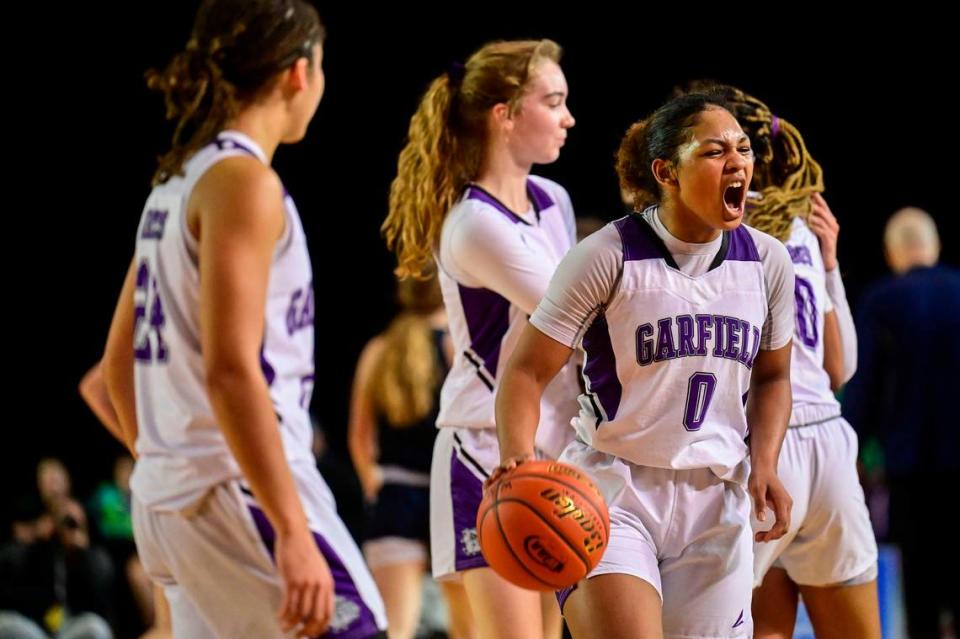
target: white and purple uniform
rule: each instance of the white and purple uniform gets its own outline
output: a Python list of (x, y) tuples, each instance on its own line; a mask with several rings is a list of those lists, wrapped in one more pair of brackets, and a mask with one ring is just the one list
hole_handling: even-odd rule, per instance
[(759, 586), (771, 566), (782, 567), (796, 584), (812, 586), (825, 586), (843, 583), (863, 575), (875, 566), (878, 552), (856, 467), (858, 444), (856, 433), (841, 416), (840, 406), (831, 389), (830, 378), (824, 368), (824, 335), (825, 315), (834, 311), (840, 329), (844, 364), (844, 380), (849, 379), (856, 369), (856, 334), (838, 268), (825, 272), (818, 239), (801, 218), (795, 218), (786, 245), (796, 273), (795, 300), (795, 334), (791, 366), (793, 407), (790, 425), (779, 457), (778, 475), (793, 499), (790, 530), (780, 540), (755, 544), (755, 585)]
[[(443, 384), (437, 425), (441, 429), (435, 445), (431, 475), (431, 547), (434, 578), (451, 577), (463, 570), (486, 566), (476, 536), (476, 513), (482, 498), (482, 481), (500, 462), (495, 428), (494, 403), (498, 381), (522, 331), (548, 285), (556, 266), (575, 242), (575, 219), (569, 196), (561, 186), (542, 177), (530, 176), (526, 185), (531, 208), (523, 213), (515, 213), (479, 186), (470, 185), (444, 221), (436, 259), (455, 355), (451, 369)], [(537, 444), (539, 453), (554, 459), (574, 436), (570, 421), (576, 412), (577, 385), (575, 367), (571, 361), (549, 385), (543, 398)]]
[[(150, 576), (164, 587), (171, 604), (175, 632), (190, 636), (283, 637), (275, 617), (281, 598), (281, 582), (272, 559), (274, 532), (247, 485), (219, 427), (207, 396), (200, 333), (198, 244), (187, 226), (187, 207), (193, 187), (211, 166), (224, 159), (247, 154), (267, 163), (265, 155), (252, 139), (237, 131), (225, 131), (186, 162), (184, 173), (153, 189), (147, 201), (137, 234), (135, 309), (135, 389), (139, 432), (136, 446), (138, 457), (132, 479), (135, 533), (140, 556)], [(360, 554), (337, 515), (333, 497), (317, 470), (311, 449), (312, 431), (308, 408), (313, 386), (314, 308), (311, 265), (304, 234), (293, 199), (285, 195), (285, 233), (276, 245), (268, 283), (260, 361), (277, 417), (284, 450), (310, 526), (336, 581), (336, 612), (326, 637), (353, 638), (374, 636), (385, 627), (383, 604)]]
[[(583, 375), (587, 392), (580, 397), (581, 411), (575, 423), (578, 436), (560, 458), (584, 469), (597, 481), (610, 509), (611, 535), (605, 555), (589, 576), (611, 573), (629, 574), (651, 583), (662, 596), (665, 636), (748, 636), (753, 629), (750, 615), (752, 542), (749, 521), (747, 424), (744, 405), (757, 352), (785, 347), (791, 340), (793, 274), (785, 248), (773, 238), (743, 225), (706, 244), (691, 244), (670, 236), (655, 208), (617, 220), (583, 241), (562, 262), (531, 323), (546, 335), (571, 348), (581, 347), (585, 355)], [(562, 591), (561, 605), (570, 591)]]

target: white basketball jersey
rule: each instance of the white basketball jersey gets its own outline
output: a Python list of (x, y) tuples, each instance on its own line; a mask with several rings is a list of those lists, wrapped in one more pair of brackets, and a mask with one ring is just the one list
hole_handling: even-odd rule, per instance
[(774, 272), (790, 277), (786, 251), (778, 241), (744, 225), (717, 238), (712, 263), (696, 277), (683, 272), (650, 222), (654, 208), (642, 215), (629, 215), (605, 227), (574, 250), (561, 266), (545, 298), (530, 321), (543, 332), (568, 345), (580, 344), (585, 354), (584, 377), (587, 393), (580, 397), (581, 411), (576, 423), (579, 438), (596, 449), (644, 466), (677, 469), (711, 468), (721, 477), (729, 477), (747, 455), (745, 403), (753, 364), (761, 347), (773, 351), (790, 340), (788, 299), (783, 282), (772, 282), (764, 261), (783, 262)]
[[(135, 335), (135, 386), (139, 432), (136, 447), (139, 456), (131, 482), (138, 499), (148, 506), (160, 509), (181, 509), (201, 497), (209, 487), (230, 478), (239, 478), (242, 474), (227, 445), (207, 398), (200, 335), (198, 244), (187, 227), (187, 206), (193, 186), (210, 167), (229, 156), (250, 155), (266, 162), (264, 152), (248, 137), (236, 131), (225, 131), (185, 162), (184, 173), (153, 189), (144, 208), (136, 241)], [(313, 354), (314, 345), (312, 271), (304, 233), (293, 200), (285, 193), (285, 232), (278, 242), (271, 265), (265, 310), (265, 328), (260, 355), (262, 369), (270, 390), (288, 460), (314, 465), (311, 449), (312, 430), (308, 412), (314, 377)]]
[[(486, 242), (514, 246), (517, 263), (506, 266), (496, 275), (505, 279), (528, 276), (541, 283), (529, 310), (534, 308), (561, 259), (575, 243), (575, 220), (569, 198), (562, 186), (541, 177), (530, 176), (527, 186), (534, 212), (526, 216), (517, 215), (480, 187), (471, 185), (446, 218), (438, 258), (440, 282), (455, 350), (454, 362), (442, 388), (438, 427), (494, 428), (494, 401), (499, 378), (527, 321), (528, 312), (499, 292), (458, 272), (457, 261), (461, 256), (451, 255), (446, 239), (454, 226), (479, 215), (493, 234)], [(538, 443), (547, 450), (563, 450), (548, 441), (556, 434), (560, 440), (572, 437), (569, 423), (576, 410), (575, 398), (579, 392), (574, 364), (569, 363), (547, 388), (541, 407), (541, 423), (545, 427)]]
[[(830, 387), (830, 378), (824, 367), (824, 316), (834, 308), (826, 290), (825, 272), (818, 239), (800, 217), (794, 219), (787, 245), (796, 275), (795, 291), (796, 323), (792, 352), (791, 377), (794, 407), (817, 405), (835, 408), (835, 416), (840, 415), (840, 407)], [(797, 419), (791, 418), (791, 424), (800, 423)]]

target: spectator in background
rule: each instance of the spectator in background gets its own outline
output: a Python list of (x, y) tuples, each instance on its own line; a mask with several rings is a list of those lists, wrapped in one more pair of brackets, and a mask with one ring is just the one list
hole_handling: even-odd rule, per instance
[(940, 243), (935, 223), (928, 213), (916, 208), (904, 208), (889, 218), (884, 237), (886, 257), (894, 276), (877, 283), (864, 294), (858, 306), (859, 370), (848, 386), (844, 398), (844, 413), (860, 432), (861, 442), (874, 435), (882, 443), (890, 492), (890, 541), (899, 544), (902, 553), (907, 622), (911, 638), (940, 637), (939, 620), (942, 606), (952, 610), (955, 628), (960, 620), (958, 603), (960, 587), (952, 577), (960, 570), (960, 558), (939, 528), (949, 517), (943, 507), (953, 499), (943, 495), (960, 481), (960, 428), (954, 399), (960, 387), (960, 271), (938, 264)]

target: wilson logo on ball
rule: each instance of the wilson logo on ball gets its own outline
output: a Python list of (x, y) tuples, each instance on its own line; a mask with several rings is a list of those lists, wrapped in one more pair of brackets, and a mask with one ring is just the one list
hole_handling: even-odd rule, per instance
[(555, 508), (552, 512), (560, 519), (570, 517), (576, 521), (587, 535), (582, 542), (588, 553), (604, 546), (604, 531), (597, 521), (587, 516), (571, 497), (553, 488), (540, 491), (540, 496), (554, 504)]

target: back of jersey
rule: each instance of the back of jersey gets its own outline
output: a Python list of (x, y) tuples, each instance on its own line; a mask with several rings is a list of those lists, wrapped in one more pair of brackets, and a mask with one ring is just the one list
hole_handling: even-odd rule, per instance
[[(228, 157), (251, 155), (266, 163), (266, 156), (252, 140), (239, 132), (221, 132), (216, 141), (196, 152), (184, 166), (184, 173), (156, 187), (148, 197), (137, 233), (134, 350), (138, 437), (136, 446), (139, 458), (130, 484), (141, 503), (156, 509), (182, 509), (199, 499), (211, 485), (242, 476), (216, 421), (206, 393), (206, 378), (201, 345), (199, 247), (187, 225), (187, 207), (193, 187), (210, 167)], [(268, 285), (264, 335), (260, 360), (280, 424), (288, 458), (300, 456), (309, 461), (311, 427), (306, 409), (313, 383), (313, 308), (310, 264), (298, 216), (287, 196), (285, 234), (277, 244)]]
[(796, 330), (792, 350), (791, 377), (794, 411), (791, 423), (798, 424), (806, 422), (798, 412), (800, 406), (819, 406), (833, 408), (832, 414), (840, 414), (840, 407), (830, 387), (830, 378), (824, 368), (824, 315), (833, 310), (832, 303), (827, 293), (824, 267), (818, 239), (801, 218), (796, 218), (786, 245), (796, 272), (795, 296), (796, 310)]

